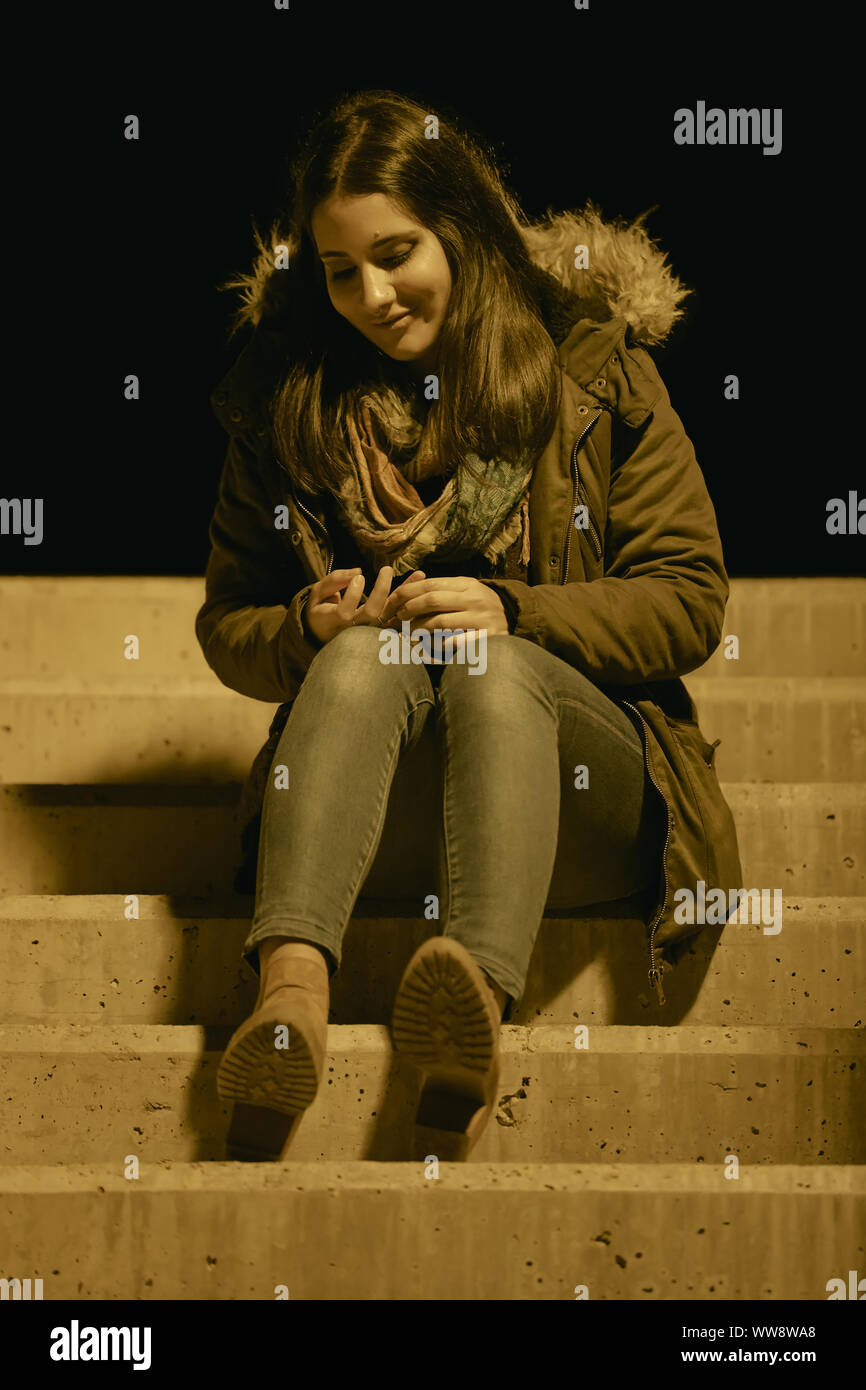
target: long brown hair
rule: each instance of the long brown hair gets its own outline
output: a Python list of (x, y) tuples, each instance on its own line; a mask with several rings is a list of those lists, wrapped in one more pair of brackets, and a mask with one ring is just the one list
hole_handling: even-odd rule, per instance
[[(449, 474), (471, 454), (515, 462), (534, 461), (550, 439), (559, 408), (561, 380), (556, 349), (540, 315), (531, 280), (532, 262), (519, 228), (527, 223), (498, 171), (495, 156), (453, 119), (441, 117), (437, 139), (424, 135), (430, 112), (409, 97), (388, 90), (370, 90), (346, 96), (312, 126), (291, 166), (293, 197), (287, 223), (272, 226), (270, 244), (290, 248), (288, 269), (278, 272), (278, 297), (291, 308), (285, 315), (292, 345), (285, 374), (270, 403), (278, 460), (297, 485), (312, 493), (337, 486), (353, 467), (345, 419), (366, 401), (379, 419), (390, 457), (418, 443), (420, 427), (407, 402), (421, 387), (338, 313), (331, 304), (311, 228), (313, 211), (326, 197), (382, 193), (439, 239), (451, 270), (452, 287), (436, 347), (440, 397), (428, 408), (422, 441)], [(260, 280), (274, 281), (260, 261)], [(268, 254), (257, 231), (260, 253)]]

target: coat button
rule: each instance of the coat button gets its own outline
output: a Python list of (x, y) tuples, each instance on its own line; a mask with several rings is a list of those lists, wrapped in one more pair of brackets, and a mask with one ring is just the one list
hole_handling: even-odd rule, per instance
[(549, 560), (549, 567), (557, 567), (559, 563), (559, 556), (551, 556)]
[(619, 363), (619, 358), (618, 354), (612, 354), (610, 361), (611, 364), (615, 365)]
[(578, 407), (578, 414), (582, 416), (588, 414), (588, 408), (585, 404)]
[(291, 533), (291, 542), (296, 545), (300, 543), (302, 538), (300, 531), (296, 530)]
[(606, 384), (606, 379), (603, 377), (599, 377), (596, 382), (597, 388), (603, 388)]
[(240, 422), (243, 418), (243, 412), (238, 409), (234, 409), (230, 415), (230, 419), (234, 422)]
[(225, 405), (227, 401), (227, 395), (223, 392), (218, 393), (220, 394), (215, 395), (214, 400), (216, 405), (221, 406)]

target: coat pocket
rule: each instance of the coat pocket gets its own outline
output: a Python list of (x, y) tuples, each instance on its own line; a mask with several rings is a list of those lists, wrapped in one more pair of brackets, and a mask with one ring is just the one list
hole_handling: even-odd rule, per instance
[(686, 749), (698, 754), (703, 762), (715, 772), (714, 765), (716, 751), (722, 739), (716, 739), (712, 744), (705, 738), (696, 721), (665, 715), (666, 722), (676, 738)]
[(715, 766), (715, 755), (721, 740), (717, 738), (712, 744), (705, 738), (696, 721), (676, 718), (665, 715), (666, 720), (681, 753), (683, 771), (691, 793), (691, 798), (700, 818), (706, 852), (706, 871), (703, 876), (710, 888), (722, 887), (727, 891), (741, 886), (742, 879), (737, 835), (732, 813), (724, 797)]

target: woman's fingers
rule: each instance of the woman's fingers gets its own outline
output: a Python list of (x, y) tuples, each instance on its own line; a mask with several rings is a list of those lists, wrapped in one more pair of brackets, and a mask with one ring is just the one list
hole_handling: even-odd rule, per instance
[(341, 623), (350, 624), (356, 618), (356, 624), (386, 622), (393, 616), (394, 609), (402, 604), (402, 589), (405, 584), (423, 579), (425, 575), (423, 571), (417, 570), (408, 575), (394, 591), (389, 591), (395, 571), (391, 565), (381, 567), (369, 596), (364, 601), (364, 576), (359, 568), (335, 570), (316, 583), (317, 595), (315, 602), (333, 602)]
[(361, 573), (356, 566), (354, 569), (341, 569), (332, 571), (320, 580), (313, 586), (316, 596), (314, 602), (320, 602), (327, 601), (334, 595), (346, 587), (353, 577)]
[[(358, 624), (372, 625), (377, 622), (386, 602), (393, 575), (393, 566), (384, 566), (380, 569), (370, 594), (367, 598), (357, 619)], [(358, 597), (363, 599), (363, 592)]]
[(354, 615), (363, 594), (364, 584), (364, 577), (362, 573), (354, 576), (347, 585), (345, 592), (337, 607), (338, 614), (343, 622), (349, 622)]
[(412, 618), (408, 616), (405, 620), (411, 622), (413, 630), (421, 629), (432, 632), (442, 629), (453, 632), (471, 630), (480, 630), (479, 618), (471, 612), (456, 610)]
[(416, 570), (406, 577), (397, 588), (390, 593), (384, 605), (382, 612), (385, 621), (390, 621), (393, 617), (395, 611), (401, 607), (403, 602), (403, 590), (405, 585), (425, 578), (425, 573), (420, 570)]

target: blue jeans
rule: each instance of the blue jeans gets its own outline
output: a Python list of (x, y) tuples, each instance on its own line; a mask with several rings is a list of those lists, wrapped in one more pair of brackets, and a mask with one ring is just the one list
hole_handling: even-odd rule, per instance
[[(436, 894), (441, 934), (455, 938), (510, 996), (505, 1019), (522, 995), (533, 948), (545, 909), (570, 908), (623, 898), (656, 883), (659, 870), (659, 813), (645, 770), (640, 737), (626, 714), (581, 673), (534, 642), (507, 634), (487, 636), (486, 671), (473, 673), (468, 664), (382, 664), (378, 626), (346, 628), (316, 653), (291, 709), (273, 759), (262, 808), (254, 916), (243, 952), (257, 970), (257, 944), (269, 936), (299, 937), (324, 949), (331, 975), (340, 965), (342, 940), (359, 895), (405, 896), (416, 903), (418, 917)], [(276, 787), (274, 773), (283, 764), (288, 771), (288, 786)]]

